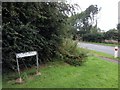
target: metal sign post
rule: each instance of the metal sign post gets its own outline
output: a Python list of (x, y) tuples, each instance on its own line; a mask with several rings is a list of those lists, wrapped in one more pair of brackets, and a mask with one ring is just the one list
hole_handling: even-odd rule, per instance
[(38, 69), (39, 69), (38, 55), (39, 54), (35, 51), (31, 51), (31, 52), (20, 53), (16, 54), (17, 68), (19, 76), (20, 77), (17, 82), (20, 83), (22, 83), (22, 81), (20, 73), (19, 61), (17, 60), (20, 58), (32, 56), (35, 56), (36, 54), (36, 67), (37, 65), (36, 75), (41, 75), (41, 74)]
[(19, 65), (18, 58), (16, 58), (17, 64), (17, 68), (20, 79), (21, 78), (20, 74), (20, 70)]
[(37, 72), (38, 70), (39, 65), (38, 60), (38, 54), (36, 54), (36, 58), (37, 62), (36, 61), (37, 68)]

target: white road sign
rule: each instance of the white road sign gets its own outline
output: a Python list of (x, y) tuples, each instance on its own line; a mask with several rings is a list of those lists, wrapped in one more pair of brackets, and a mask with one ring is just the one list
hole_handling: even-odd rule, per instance
[(36, 60), (37, 72), (38, 72), (39, 65), (38, 60), (38, 56), (37, 51), (32, 51), (28, 52), (22, 53), (17, 53), (16, 55), (17, 67), (20, 78), (21, 78), (20, 73), (19, 63), (18, 59), (20, 58), (32, 56), (36, 56)]
[(20, 53), (16, 54), (16, 58), (21, 58), (31, 56), (37, 55), (37, 52), (36, 51), (32, 51), (30, 52)]

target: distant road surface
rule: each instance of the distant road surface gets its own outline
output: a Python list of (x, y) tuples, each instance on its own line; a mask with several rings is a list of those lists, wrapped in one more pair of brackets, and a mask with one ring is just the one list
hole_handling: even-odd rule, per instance
[(109, 54), (114, 55), (114, 47), (108, 46), (106, 46), (94, 44), (87, 43), (79, 42), (78, 45), (80, 47), (86, 48), (92, 50), (103, 52)]

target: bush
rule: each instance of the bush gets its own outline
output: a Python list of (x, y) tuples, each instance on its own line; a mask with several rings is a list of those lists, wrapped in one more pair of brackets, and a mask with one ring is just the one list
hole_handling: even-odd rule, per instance
[(75, 41), (70, 40), (72, 39), (65, 39), (65, 40), (61, 49), (60, 48), (60, 52), (61, 52), (63, 56), (63, 60), (67, 63), (71, 65), (78, 66), (82, 65), (82, 63), (86, 61), (87, 53), (87, 52), (82, 50), (81, 48), (77, 47), (77, 42)]
[(111, 29), (106, 32), (104, 34), (105, 39), (110, 40), (116, 40), (117, 42), (118, 38), (118, 30), (115, 29)]
[[(66, 6), (68, 5), (64, 3), (44, 2), (34, 3), (30, 2), (9, 2), (11, 3), (4, 2), (2, 5), (2, 10), (3, 18), (2, 16), (3, 21), (2, 23), (3, 27), (2, 34), (2, 55), (3, 67), (8, 69), (9, 68), (15, 70), (16, 68), (16, 59), (15, 54), (17, 53), (33, 51), (37, 51), (39, 55), (39, 61), (43, 63), (45, 63), (52, 60), (51, 59), (56, 55), (56, 52), (58, 52), (58, 49), (61, 44), (64, 33), (63, 29), (66, 24), (67, 16), (64, 12), (66, 12), (70, 7)], [(36, 60), (35, 59), (33, 60), (30, 58), (26, 58), (29, 60), (25, 61), (24, 61), (26, 65), (29, 64), (34, 64), (32, 63)], [(24, 64), (20, 62), (20, 65)], [(65, 6), (66, 8), (66, 9), (64, 8)]]
[(83, 41), (94, 42), (100, 42), (104, 41), (104, 37), (103, 34), (97, 33), (88, 33), (84, 35), (83, 36)]

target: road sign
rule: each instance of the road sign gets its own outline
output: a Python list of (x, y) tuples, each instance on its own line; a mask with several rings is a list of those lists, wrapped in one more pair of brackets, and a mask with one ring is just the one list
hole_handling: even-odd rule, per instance
[(32, 51), (30, 52), (20, 53), (16, 54), (16, 55), (17, 58), (21, 58), (26, 57), (33, 56), (37, 55), (37, 52), (36, 51)]
[(37, 71), (36, 71), (38, 75), (39, 71), (38, 70), (39, 66), (38, 59), (38, 55), (37, 51), (30, 51), (32, 52), (19, 53), (16, 54), (17, 67), (18, 73), (20, 78), (18, 79), (20, 84), (22, 81), (20, 74), (20, 70), (19, 63), (18, 59), (20, 58), (32, 56), (36, 56), (36, 61)]

